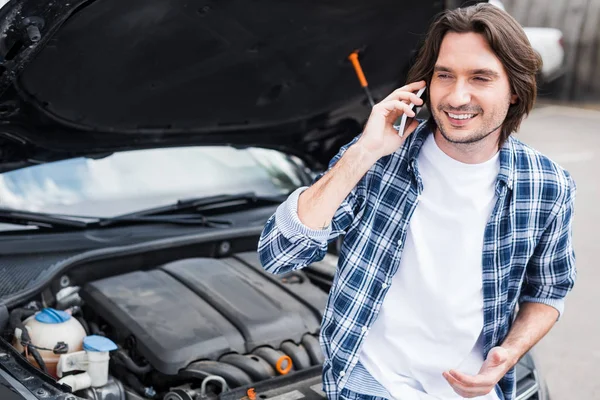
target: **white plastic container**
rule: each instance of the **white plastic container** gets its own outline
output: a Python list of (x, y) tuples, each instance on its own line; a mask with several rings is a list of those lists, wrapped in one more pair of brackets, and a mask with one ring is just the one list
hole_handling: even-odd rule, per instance
[[(60, 342), (66, 343), (68, 347), (67, 353), (71, 353), (81, 351), (83, 347), (83, 340), (86, 336), (85, 330), (79, 322), (69, 314), (63, 311), (46, 308), (24, 321), (24, 326), (28, 331), (32, 345), (50, 350), (37, 350), (45, 363), (50, 375), (57, 377), (56, 370), (56, 366), (60, 358), (60, 354), (54, 354), (52, 350)], [(14, 347), (20, 352), (24, 351), (21, 345), (21, 330), (16, 328), (15, 334)], [(28, 359), (32, 364), (38, 366), (30, 353)]]
[(110, 357), (109, 352), (117, 349), (116, 344), (109, 339), (101, 336), (92, 335), (85, 338), (83, 342), (84, 351), (61, 355), (57, 368), (57, 375), (62, 378), (65, 372), (76, 371), (83, 371), (82, 373), (66, 376), (58, 381), (59, 383), (69, 385), (73, 391), (77, 391), (91, 387), (102, 387), (107, 383), (108, 379)]

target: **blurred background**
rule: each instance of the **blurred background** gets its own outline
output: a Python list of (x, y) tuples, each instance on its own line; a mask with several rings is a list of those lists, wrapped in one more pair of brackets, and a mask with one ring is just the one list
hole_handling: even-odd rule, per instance
[(503, 0), (504, 8), (512, 15), (525, 27), (537, 27), (552, 28), (560, 30), (563, 36), (562, 43), (564, 47), (564, 73), (551, 85), (543, 87), (541, 95), (549, 99), (587, 103), (591, 106), (597, 106), (600, 100), (600, 0)]

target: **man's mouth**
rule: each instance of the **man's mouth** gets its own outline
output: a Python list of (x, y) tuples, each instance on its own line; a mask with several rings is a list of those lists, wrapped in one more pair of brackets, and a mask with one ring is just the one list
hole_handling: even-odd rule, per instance
[(467, 124), (479, 114), (475, 113), (456, 113), (446, 112), (445, 110), (445, 113), (448, 117), (449, 120), (452, 125), (461, 126), (463, 126)]

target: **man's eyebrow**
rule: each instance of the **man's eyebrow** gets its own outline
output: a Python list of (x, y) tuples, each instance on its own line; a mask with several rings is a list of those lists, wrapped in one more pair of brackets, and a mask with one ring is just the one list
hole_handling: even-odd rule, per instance
[(485, 68), (481, 68), (483, 69), (474, 69), (469, 71), (470, 74), (473, 75), (483, 75), (493, 77), (498, 77), (499, 75), (499, 73), (491, 69)]
[(434, 72), (451, 72), (453, 71), (449, 68), (444, 66), (439, 65), (435, 65), (434, 68)]
[[(491, 69), (487, 68), (481, 68), (477, 69), (473, 69), (467, 72), (471, 75), (482, 75), (492, 77), (498, 77), (499, 73)], [(452, 72), (454, 71), (450, 68), (445, 66), (439, 65), (435, 65), (434, 68), (434, 72)]]

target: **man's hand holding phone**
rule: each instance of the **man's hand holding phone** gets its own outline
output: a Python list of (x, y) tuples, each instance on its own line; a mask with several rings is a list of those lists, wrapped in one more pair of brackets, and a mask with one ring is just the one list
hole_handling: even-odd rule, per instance
[[(415, 130), (418, 125), (418, 121), (413, 117), (417, 116), (412, 108), (423, 104), (423, 100), (415, 93), (426, 87), (426, 81), (419, 81), (404, 86), (396, 90), (380, 102), (373, 107), (363, 133), (356, 144), (361, 146), (365, 150), (372, 154), (375, 159), (378, 159), (394, 152), (399, 148), (407, 137)], [(400, 135), (398, 130), (394, 126), (394, 122), (404, 115), (408, 118), (407, 120), (403, 135)]]
[(335, 214), (343, 201), (354, 188), (367, 171), (382, 157), (390, 154), (397, 150), (418, 125), (417, 120), (411, 120), (402, 138), (392, 124), (405, 113), (408, 117), (415, 118), (415, 113), (408, 104), (422, 105), (423, 101), (414, 93), (425, 87), (426, 81), (412, 83), (394, 91), (382, 101), (373, 107), (363, 133), (355, 144), (349, 147), (334, 166), (320, 179), (303, 192), (298, 198), (298, 217), (303, 224), (313, 229), (323, 229), (329, 226)]

